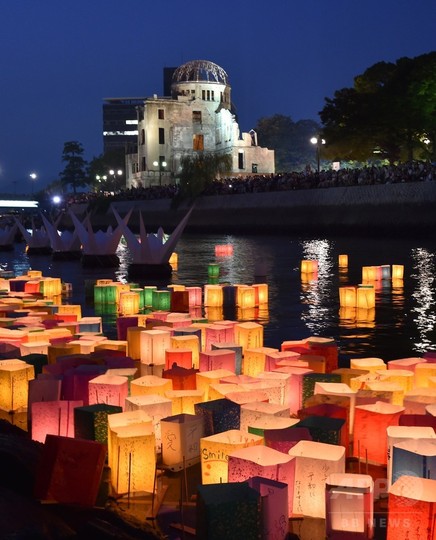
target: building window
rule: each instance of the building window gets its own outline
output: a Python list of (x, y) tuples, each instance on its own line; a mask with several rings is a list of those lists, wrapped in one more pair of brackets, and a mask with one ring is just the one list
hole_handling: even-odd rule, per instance
[(244, 169), (244, 154), (243, 152), (239, 152), (238, 155), (238, 168), (240, 169)]
[(193, 150), (203, 151), (204, 149), (204, 135), (202, 134), (194, 134), (193, 137)]
[(192, 120), (194, 124), (198, 124), (201, 123), (202, 119), (202, 115), (201, 111), (193, 111), (192, 116)]
[(158, 109), (158, 119), (160, 120), (164, 120), (164, 109)]
[(146, 160), (144, 155), (141, 159), (141, 171), (145, 171), (146, 169)]
[(141, 145), (144, 145), (145, 143), (145, 130), (143, 129), (141, 129)]
[(204, 90), (202, 90), (202, 100), (205, 101), (206, 99), (206, 91)]
[(211, 98), (213, 102), (215, 99), (214, 94), (214, 90), (212, 90), (211, 93)]
[(165, 132), (164, 128), (159, 128), (159, 144), (165, 144)]
[(258, 171), (258, 165), (256, 163), (252, 163), (252, 173), (257, 173)]

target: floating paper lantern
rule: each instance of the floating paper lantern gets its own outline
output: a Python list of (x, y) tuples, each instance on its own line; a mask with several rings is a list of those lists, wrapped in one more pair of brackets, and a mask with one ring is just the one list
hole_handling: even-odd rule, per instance
[(209, 386), (215, 383), (219, 383), (222, 378), (234, 375), (235, 373), (229, 370), (221, 369), (217, 370), (202, 372), (198, 372), (196, 375), (196, 381), (197, 389), (202, 391), (206, 400), (208, 400), (208, 396)]
[(263, 326), (260, 324), (252, 322), (242, 322), (235, 325), (235, 340), (238, 345), (242, 346), (244, 355), (247, 349), (255, 349), (263, 346)]
[(104, 374), (90, 380), (88, 384), (89, 394), (89, 405), (104, 403), (110, 405), (118, 406), (124, 408), (125, 400), (128, 394), (128, 381), (126, 377)]
[(315, 373), (311, 372), (303, 375), (303, 394), (302, 398), (304, 406), (306, 400), (310, 397), (315, 394), (315, 386), (317, 382), (334, 383), (340, 383), (340, 376), (336, 374), (330, 373)]
[(235, 373), (239, 376), (242, 372), (242, 346), (235, 343), (229, 342), (223, 343), (212, 343), (211, 346), (212, 350), (230, 350), (234, 351), (235, 355)]
[(408, 370), (398, 369), (388, 369), (386, 370), (376, 371), (376, 373), (380, 375), (382, 382), (389, 382), (394, 383), (398, 385), (402, 388), (403, 393), (412, 390), (414, 383), (414, 373)]
[(34, 402), (31, 406), (32, 439), (44, 443), (47, 435), (57, 435), (67, 437), (74, 437), (74, 408), (83, 406), (83, 401), (69, 401), (63, 400), (58, 401)]
[(186, 414), (195, 415), (195, 405), (203, 402), (204, 398), (203, 392), (200, 390), (170, 390), (165, 393), (166, 397), (171, 400), (172, 404), (172, 408), (171, 415)]
[(280, 351), (274, 350), (274, 351), (267, 353), (265, 357), (265, 371), (273, 371), (279, 367), (286, 364), (281, 363), (284, 361), (289, 361), (291, 362), (299, 359), (301, 354), (290, 351)]
[(151, 418), (155, 435), (156, 450), (160, 451), (162, 443), (161, 428), (161, 423), (162, 419), (172, 414), (172, 403), (170, 399), (156, 394), (150, 394), (150, 395), (128, 396), (125, 401), (125, 407), (126, 411), (142, 410)]
[(339, 288), (339, 303), (341, 307), (350, 307), (355, 308), (357, 304), (357, 286), (344, 286)]
[[(289, 366), (284, 366), (275, 370), (280, 373), (286, 373), (291, 375), (289, 394), (289, 405), (291, 414), (296, 414), (303, 407), (303, 397), (304, 387), (309, 385), (308, 381), (305, 382), (304, 377), (312, 372), (312, 370), (305, 368), (301, 368)], [(310, 392), (307, 388), (306, 393)]]
[(436, 376), (436, 363), (423, 362), (416, 365), (415, 368), (415, 386), (422, 388), (429, 387), (429, 379)]
[(328, 539), (337, 540), (369, 539), (373, 538), (373, 527), (374, 482), (371, 476), (367, 475), (344, 473), (333, 473), (326, 478), (326, 535)]
[(300, 264), (301, 273), (304, 274), (308, 274), (312, 273), (317, 272), (318, 268), (318, 261), (316, 260), (302, 260)]
[(215, 255), (218, 256), (228, 256), (233, 254), (233, 245), (231, 244), (221, 244), (219, 245), (215, 245)]
[[(317, 416), (307, 416), (299, 421), (296, 426), (308, 429), (311, 435), (313, 441), (335, 445), (340, 445), (344, 438), (342, 434), (346, 422), (346, 418), (340, 418)], [(346, 411), (344, 411), (344, 416), (346, 415)]]
[(350, 359), (350, 368), (355, 369), (365, 370), (369, 372), (376, 372), (382, 369), (386, 369), (387, 367), (383, 360), (379, 358), (364, 358), (360, 359)]
[(126, 336), (127, 344), (127, 352), (128, 356), (134, 360), (140, 360), (141, 354), (141, 332), (145, 331), (145, 327), (139, 326), (131, 326), (127, 328)]
[(268, 479), (263, 477), (256, 476), (248, 479), (248, 484), (260, 494), (261, 498), (260, 509), (262, 532), (262, 538), (266, 540), (285, 540), (289, 535), (289, 522), (287, 517), (289, 502), (289, 487), (286, 483)]
[(348, 255), (346, 254), (340, 254), (338, 257), (338, 264), (339, 268), (347, 268), (348, 266)]
[(266, 283), (257, 283), (252, 285), (255, 290), (255, 304), (259, 306), (260, 305), (268, 304), (269, 297), (268, 288), (268, 284)]
[(224, 369), (230, 371), (235, 372), (236, 356), (235, 351), (228, 349), (217, 349), (213, 350), (203, 351), (199, 353), (199, 365), (200, 371), (207, 371), (219, 369)]
[(393, 264), (392, 267), (392, 279), (397, 279), (402, 280), (404, 276), (404, 265), (399, 265)]
[(79, 333), (91, 332), (92, 333), (102, 333), (102, 317), (83, 317), (78, 320), (78, 327)]
[(192, 335), (188, 335), (174, 336), (170, 337), (170, 343), (168, 348), (175, 349), (179, 348), (184, 350), (189, 349), (192, 353), (192, 367), (198, 369), (199, 367), (200, 342), (197, 334)]
[(96, 502), (106, 457), (106, 448), (98, 442), (86, 440), (72, 439), (58, 436), (48, 435), (42, 450), (38, 466), (35, 482), (35, 495), (37, 499), (48, 501), (55, 501), (62, 504), (93, 507)]
[(175, 365), (188, 369), (192, 368), (192, 350), (187, 348), (188, 349), (174, 348), (170, 348), (165, 350), (165, 368), (166, 370), (171, 368)]
[(364, 370), (349, 368), (339, 368), (337, 369), (332, 371), (332, 373), (339, 374), (341, 378), (341, 383), (345, 384), (349, 386), (350, 386), (350, 382), (352, 379), (366, 374), (370, 372)]
[(139, 294), (136, 292), (131, 291), (127, 292), (120, 293), (119, 306), (119, 312), (123, 315), (133, 315), (139, 312)]
[(267, 402), (251, 401), (241, 405), (240, 412), (240, 431), (248, 431), (249, 426), (253, 424), (258, 420), (265, 420), (267, 421), (270, 416), (275, 416), (283, 418), (289, 418), (289, 408), (276, 404), (269, 403)]
[(215, 434), (231, 430), (239, 430), (240, 426), (240, 405), (239, 405), (224, 398), (207, 402), (199, 403), (194, 406), (195, 414), (202, 417), (204, 422), (204, 430), (205, 436), (209, 436)]
[(237, 288), (236, 302), (238, 307), (242, 309), (253, 308), (256, 304), (256, 292), (254, 287), (245, 285), (239, 285)]
[(420, 478), (408, 475), (403, 475), (389, 488), (387, 535), (387, 540), (433, 540), (436, 535), (435, 509), (436, 499), (436, 480), (432, 479)]
[(200, 438), (202, 484), (226, 483), (228, 480), (228, 463), (229, 455), (235, 450), (239, 448), (245, 448), (249, 446), (262, 445), (264, 438), (236, 429), (232, 429), (212, 435)]
[(429, 478), (436, 479), (436, 442), (434, 438), (431, 440), (425, 439), (410, 439), (403, 442), (395, 442), (392, 448), (392, 473), (391, 482), (394, 483), (402, 476), (407, 475), (411, 475), (423, 478)]
[(212, 344), (217, 343), (229, 342), (234, 337), (234, 333), (233, 329), (223, 325), (216, 324), (206, 325), (205, 332), (205, 343), (204, 350), (208, 351), (212, 349)]
[(169, 311), (171, 307), (171, 290), (158, 290), (156, 289), (152, 291), (152, 309), (156, 311)]
[(171, 380), (173, 390), (196, 390), (196, 374), (199, 370), (192, 368), (187, 369), (176, 365), (168, 370), (163, 370), (162, 374), (162, 378)]
[(259, 511), (260, 503), (260, 496), (257, 490), (250, 488), (247, 482), (242, 483), (218, 484), (198, 486), (197, 491), (196, 516), (196, 537), (210, 540), (235, 539), (256, 539), (261, 538), (261, 516)]
[(288, 505), (286, 518), (289, 518), (292, 512), (293, 500), (293, 490), (295, 470), (295, 458), (271, 448), (262, 445), (242, 448), (232, 450), (228, 457), (228, 482), (240, 482), (248, 480), (255, 476), (259, 476), (271, 480), (279, 481), (288, 485)]
[(152, 375), (146, 375), (133, 380), (131, 383), (131, 396), (137, 396), (155, 394), (165, 397), (165, 393), (170, 390), (172, 390), (172, 381), (168, 379), (163, 379), (159, 377)]
[(145, 330), (141, 332), (140, 339), (140, 343), (141, 351), (140, 360), (142, 364), (151, 365), (161, 365), (165, 364), (165, 350), (171, 347), (171, 337), (170, 332), (162, 330), (155, 329), (151, 330)]
[(213, 263), (212, 263), (208, 265), (208, 278), (219, 278), (220, 272), (220, 265)]
[(243, 365), (242, 370), (242, 374), (254, 377), (265, 370), (265, 362), (266, 355), (277, 351), (276, 349), (265, 347), (260, 346), (255, 348), (246, 348), (244, 352)]
[(297, 424), (289, 428), (277, 429), (264, 429), (264, 435), (265, 445), (281, 452), (287, 454), (292, 447), (302, 440), (312, 441), (312, 437), (309, 430), (303, 427), (294, 427), (299, 425)]
[(8, 411), (14, 411), (27, 406), (28, 400), (28, 382), (34, 378), (34, 367), (23, 361), (11, 359), (0, 361), (0, 409)]
[(95, 404), (90, 406), (74, 407), (74, 428), (75, 438), (80, 439), (94, 440), (103, 444), (107, 444), (108, 434), (108, 422), (107, 417), (111, 414), (122, 413), (122, 407), (104, 404)]
[(207, 307), (221, 307), (223, 304), (223, 290), (221, 285), (209, 285), (204, 285), (204, 305)]
[(200, 440), (203, 436), (203, 424), (202, 419), (195, 415), (189, 414), (179, 414), (166, 417), (161, 420), (162, 438), (162, 462), (164, 466), (174, 470), (179, 470), (200, 460)]
[(371, 309), (375, 307), (375, 290), (373, 286), (364, 285), (360, 285), (356, 291), (356, 308)]
[(348, 402), (348, 406), (347, 409), (348, 413), (349, 421), (347, 422), (350, 434), (353, 433), (354, 420), (356, 400), (356, 391), (351, 389), (349, 386), (343, 383), (329, 383), (319, 381), (315, 383), (314, 395), (315, 394), (333, 395), (345, 398)]
[(188, 292), (188, 298), (189, 306), (192, 307), (201, 306), (202, 304), (202, 288), (200, 287), (196, 287), (192, 286), (190, 287), (186, 287), (186, 291)]
[(303, 354), (299, 356), (299, 360), (306, 363), (308, 368), (317, 373), (326, 373), (326, 359), (324, 356), (312, 354)]
[(289, 455), (296, 458), (293, 503), (293, 513), (324, 519), (326, 517), (325, 498), (326, 480), (331, 473), (345, 473), (345, 448), (333, 445), (310, 441), (300, 441), (288, 451)]
[(381, 267), (377, 266), (365, 266), (363, 267), (362, 268), (362, 280), (364, 283), (367, 282), (372, 282), (381, 279)]
[(354, 442), (353, 455), (360, 459), (367, 460), (382, 465), (387, 465), (387, 427), (398, 425), (400, 415), (404, 412), (404, 408), (399, 406), (381, 402), (372, 405), (360, 405), (355, 407)]
[(413, 390), (409, 391), (404, 394), (403, 405), (405, 409), (405, 414), (425, 414), (427, 406), (436, 403), (436, 388), (422, 387), (418, 387)]

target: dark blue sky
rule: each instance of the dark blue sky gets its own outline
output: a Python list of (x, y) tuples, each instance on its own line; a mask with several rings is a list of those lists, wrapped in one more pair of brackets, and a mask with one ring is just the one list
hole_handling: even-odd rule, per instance
[(242, 131), (249, 131), (260, 118), (278, 113), (289, 116), (295, 121), (308, 118), (316, 120), (326, 97), (332, 97), (335, 90), (352, 86), (354, 77), (378, 61), (395, 61), (402, 56), (413, 57), (436, 50), (436, 0), (271, 0), (267, 1), (225, 0), (218, 2), (162, 0), (11, 0), (0, 3), (0, 192), (31, 191), (29, 175), (34, 170), (38, 175), (38, 188), (56, 179), (63, 166), (61, 159), (63, 142), (77, 139), (85, 147), (85, 158), (89, 160), (102, 153), (102, 99), (108, 97), (162, 95), (162, 69), (197, 59), (211, 60), (225, 69), (229, 77)]

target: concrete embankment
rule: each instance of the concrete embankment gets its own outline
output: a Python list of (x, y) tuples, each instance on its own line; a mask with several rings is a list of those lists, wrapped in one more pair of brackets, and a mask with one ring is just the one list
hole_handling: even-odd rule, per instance
[[(381, 234), (388, 235), (409, 234), (433, 234), (436, 229), (436, 182), (372, 185), (274, 192), (211, 196), (199, 198), (189, 219), (186, 230), (190, 232), (245, 233), (338, 234)], [(172, 201), (168, 199), (157, 200), (116, 201), (103, 210), (93, 212), (92, 221), (95, 228), (116, 224), (111, 207), (113, 205), (122, 216), (131, 208), (134, 209), (128, 225), (133, 229), (137, 227), (140, 210), (147, 230), (151, 232), (161, 225), (167, 233), (177, 225), (189, 209), (189, 205), (185, 202), (176, 209), (172, 209)], [(77, 207), (76, 212), (85, 211), (84, 207)]]

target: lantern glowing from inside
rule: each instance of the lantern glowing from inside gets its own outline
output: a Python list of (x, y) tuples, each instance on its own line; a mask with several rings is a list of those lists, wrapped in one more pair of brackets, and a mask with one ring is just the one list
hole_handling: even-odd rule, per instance
[(348, 427), (350, 435), (353, 432), (355, 411), (356, 399), (356, 391), (352, 390), (348, 385), (341, 383), (334, 383), (316, 382), (315, 385), (314, 394), (333, 395), (342, 397), (347, 398), (348, 404), (349, 402), (348, 409), (349, 423)]
[(316, 260), (302, 260), (300, 265), (301, 273), (304, 274), (309, 274), (314, 273), (318, 271), (318, 261)]
[(124, 292), (120, 294), (119, 307), (119, 312), (123, 315), (133, 315), (139, 313), (139, 302), (140, 298), (138, 293), (130, 291), (131, 292)]
[(31, 414), (32, 440), (38, 441), (44, 443), (47, 434), (69, 437), (74, 437), (74, 407), (83, 407), (83, 401), (70, 401), (62, 400), (58, 401), (34, 402), (31, 406)]
[(161, 422), (162, 436), (162, 463), (174, 470), (183, 468), (191, 463), (200, 459), (200, 440), (203, 436), (203, 426), (202, 419), (192, 414), (180, 414), (163, 418)]
[(348, 266), (348, 255), (346, 254), (340, 254), (338, 257), (338, 264), (339, 268), (347, 268)]
[(161, 365), (165, 364), (165, 351), (170, 348), (171, 338), (170, 332), (156, 329), (157, 330), (145, 330), (141, 332), (140, 339), (140, 360), (142, 364), (151, 365)]
[(170, 390), (165, 393), (166, 397), (171, 400), (172, 404), (172, 408), (171, 415), (186, 414), (195, 414), (195, 405), (203, 402), (204, 398), (203, 392), (200, 390)]
[(211, 278), (218, 278), (220, 274), (220, 265), (218, 264), (212, 263), (208, 265), (208, 277)]
[(379, 372), (375, 372), (380, 375), (382, 382), (389, 382), (394, 383), (398, 385), (402, 388), (403, 392), (407, 392), (413, 389), (414, 383), (414, 373), (408, 370), (398, 369), (392, 369), (382, 370)]
[(286, 483), (268, 479), (260, 476), (256, 476), (248, 479), (249, 486), (257, 491), (261, 497), (260, 511), (262, 528), (262, 539), (267, 540), (284, 540), (289, 537), (289, 522), (287, 517), (289, 502), (289, 494), (288, 496), (289, 487)]
[(401, 476), (407, 475), (411, 475), (423, 478), (431, 478), (436, 479), (436, 440), (427, 440), (415, 439), (393, 444), (392, 455), (392, 483), (396, 482)]
[(231, 244), (223, 244), (219, 245), (215, 245), (215, 255), (218, 256), (228, 256), (233, 254), (233, 245)]
[(286, 373), (291, 375), (289, 393), (289, 405), (291, 414), (297, 414), (303, 405), (303, 399), (304, 377), (308, 374), (312, 373), (312, 370), (305, 368), (301, 368), (289, 366), (284, 366), (276, 369), (277, 372), (282, 373)]
[(189, 349), (192, 353), (192, 367), (198, 370), (199, 366), (199, 362), (200, 344), (198, 336), (195, 334), (191, 335), (171, 336), (170, 339), (170, 346), (167, 348), (176, 349)]
[(366, 309), (371, 309), (375, 307), (375, 290), (373, 286), (362, 285), (357, 288), (356, 293), (356, 307)]
[(107, 419), (108, 415), (121, 413), (122, 411), (121, 407), (102, 404), (93, 405), (74, 408), (74, 430), (75, 438), (80, 439), (94, 440), (106, 445), (108, 437), (108, 423)]
[(288, 451), (289, 455), (296, 458), (294, 489), (293, 504), (293, 513), (325, 519), (325, 504), (325, 498), (326, 480), (331, 473), (345, 473), (345, 447), (311, 441), (300, 441)]
[(172, 403), (170, 399), (156, 394), (152, 394), (148, 395), (132, 396), (126, 398), (125, 403), (125, 410), (128, 411), (143, 410), (152, 420), (155, 436), (156, 450), (160, 451), (162, 441), (161, 432), (161, 420), (166, 417), (172, 415)]
[(245, 375), (254, 377), (265, 370), (266, 355), (273, 352), (278, 351), (275, 349), (261, 346), (256, 348), (247, 348), (244, 353), (242, 373)]
[[(387, 429), (387, 443), (388, 447), (387, 456), (387, 487), (389, 488), (391, 485), (397, 478), (393, 478), (392, 472), (394, 467), (394, 462), (393, 457), (394, 447), (399, 443), (414, 440), (418, 440), (436, 444), (436, 435), (434, 429), (430, 427), (410, 426), (389, 426)], [(417, 476), (428, 477), (427, 473), (428, 471), (422, 471)], [(411, 470), (406, 468), (404, 474), (410, 474)]]
[(256, 422), (258, 420), (267, 420), (269, 419), (264, 417), (277, 416), (283, 418), (289, 418), (289, 408), (285, 407), (281, 405), (264, 402), (257, 402), (250, 402), (241, 405), (240, 414), (240, 429), (243, 431), (248, 431), (249, 426)]
[(223, 304), (223, 291), (221, 285), (212, 285), (204, 285), (204, 305), (207, 307), (221, 307)]
[(360, 359), (350, 359), (350, 368), (355, 369), (365, 370), (369, 372), (376, 372), (382, 369), (386, 369), (387, 367), (383, 360), (379, 358), (364, 358)]
[(346, 473), (333, 473), (328, 476), (326, 480), (326, 537), (333, 540), (350, 539), (348, 540), (359, 539), (363, 540), (373, 538), (373, 528), (374, 482), (371, 476), (367, 475)]
[(381, 267), (377, 266), (366, 266), (362, 267), (362, 280), (364, 283), (371, 282), (381, 279)]
[(404, 265), (394, 265), (396, 264), (392, 265), (392, 279), (398, 279), (402, 280), (404, 276)]
[(28, 397), (28, 382), (34, 378), (34, 366), (26, 363), (27, 362), (11, 359), (9, 360), (4, 360), (0, 362), (0, 409), (7, 411), (13, 411), (27, 407)]
[(405, 409), (405, 414), (426, 414), (426, 412), (428, 405), (436, 404), (436, 388), (426, 387), (418, 387), (404, 394), (403, 405)]
[(426, 363), (420, 363), (415, 366), (415, 386), (421, 388), (430, 387), (429, 380), (432, 377), (436, 377), (436, 363), (424, 362)]
[(245, 285), (238, 285), (237, 290), (237, 294), (236, 299), (237, 305), (242, 309), (251, 308), (255, 307), (256, 303), (256, 298), (255, 291), (254, 287), (249, 286)]
[(156, 290), (158, 289), (152, 291), (152, 309), (156, 311), (169, 311), (171, 307), (171, 290)]
[(353, 456), (366, 461), (367, 460), (382, 465), (387, 465), (387, 427), (398, 425), (400, 415), (404, 412), (404, 408), (379, 401), (374, 404), (355, 406), (354, 435)]
[(357, 303), (357, 287), (353, 286), (344, 286), (339, 288), (339, 303), (341, 307), (356, 307)]
[(251, 446), (262, 445), (263, 441), (262, 437), (234, 429), (236, 430), (230, 430), (206, 437), (200, 438), (201, 462), (202, 484), (228, 483), (228, 462), (229, 456), (234, 450)]
[(181, 367), (188, 369), (192, 368), (192, 350), (187, 348), (186, 349), (178, 348), (170, 348), (165, 350), (165, 370), (171, 369), (175, 363), (178, 367)]
[(388, 511), (387, 540), (433, 540), (436, 536), (436, 522), (435, 517), (436, 495), (436, 479), (419, 478), (408, 475), (403, 475), (389, 488)]
[(271, 448), (261, 445), (232, 450), (228, 457), (228, 482), (241, 482), (246, 481), (255, 476), (282, 482), (288, 485), (288, 500), (287, 517), (291, 516), (293, 503), (293, 490), (295, 470), (295, 458)]
[(134, 360), (139, 360), (141, 356), (141, 332), (145, 331), (145, 327), (141, 326), (131, 326), (127, 328), (126, 336), (127, 340), (127, 352), (128, 356)]
[(238, 323), (235, 327), (235, 340), (238, 345), (242, 346), (244, 355), (247, 349), (255, 349), (263, 346), (263, 325), (253, 322), (244, 322)]
[(121, 406), (124, 410), (125, 400), (128, 394), (128, 379), (125, 377), (114, 375), (108, 375), (104, 374), (89, 381), (88, 385), (89, 395), (89, 403), (90, 405), (103, 403), (108, 405)]
[(207, 371), (219, 369), (224, 369), (235, 373), (236, 355), (233, 350), (223, 349), (217, 349), (215, 350), (210, 350), (199, 353), (199, 367), (200, 371)]
[(192, 287), (186, 287), (186, 291), (188, 291), (188, 298), (189, 306), (192, 307), (201, 306), (202, 304), (202, 288), (200, 287), (190, 286)]
[(424, 359), (421, 357), (411, 357), (409, 358), (405, 358), (393, 360), (387, 362), (387, 366), (388, 370), (393, 369), (409, 370), (414, 373), (417, 364), (424, 362)]
[(228, 328), (224, 325), (215, 324), (211, 324), (206, 326), (205, 331), (205, 345), (204, 349), (207, 351), (211, 349), (213, 343), (220, 343), (230, 341), (229, 337), (229, 333), (234, 334), (233, 330)]
[(170, 390), (172, 390), (172, 381), (169, 379), (164, 379), (160, 377), (152, 375), (146, 375), (133, 380), (130, 387), (131, 389), (131, 396), (141, 396), (145, 395), (156, 394), (165, 397), (165, 393)]
[(258, 283), (252, 285), (255, 290), (255, 304), (259, 306), (260, 305), (268, 304), (269, 297), (268, 284), (266, 283)]

